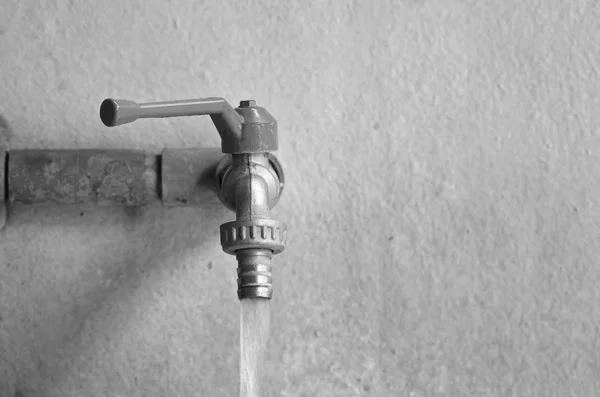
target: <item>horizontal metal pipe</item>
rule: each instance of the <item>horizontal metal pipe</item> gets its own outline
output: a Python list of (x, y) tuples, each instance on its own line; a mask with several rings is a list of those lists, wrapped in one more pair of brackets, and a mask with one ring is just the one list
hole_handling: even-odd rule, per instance
[(5, 175), (0, 181), (0, 192), (10, 205), (37, 205), (94, 204), (101, 206), (121, 205), (128, 206), (142, 206), (157, 203), (170, 206), (221, 205), (217, 194), (214, 174), (218, 163), (223, 154), (219, 148), (202, 148), (198, 149), (168, 149), (157, 155), (140, 151), (120, 150), (19, 150), (6, 152), (6, 161), (2, 162), (0, 176)]

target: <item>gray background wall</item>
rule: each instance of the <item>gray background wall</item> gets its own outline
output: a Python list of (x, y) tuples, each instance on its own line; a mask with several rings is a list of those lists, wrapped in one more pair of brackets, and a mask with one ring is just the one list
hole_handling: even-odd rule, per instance
[[(158, 152), (164, 148), (218, 146), (219, 138), (208, 118), (140, 121), (117, 129), (105, 129), (97, 118), (100, 100), (112, 96), (144, 101), (223, 96), (232, 102), (253, 97), (280, 121), (280, 157), (289, 183), (274, 216), (290, 224), (288, 251), (276, 258), (272, 338), (267, 362), (270, 396), (591, 396), (600, 393), (599, 295), (600, 229), (598, 172), (600, 168), (598, 1), (556, 0), (252, 1), (64, 1), (4, 0), (0, 6), (0, 112), (12, 126), (12, 148), (131, 148)], [(235, 294), (235, 261), (220, 250), (217, 229), (233, 215), (220, 207), (192, 209), (92, 210), (74, 208), (16, 211), (0, 237), (0, 395), (11, 397), (123, 396), (232, 396), (237, 393), (239, 306)]]

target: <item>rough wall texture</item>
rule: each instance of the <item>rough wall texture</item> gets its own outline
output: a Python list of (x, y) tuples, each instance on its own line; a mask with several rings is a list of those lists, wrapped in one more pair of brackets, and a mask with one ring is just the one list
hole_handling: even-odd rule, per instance
[[(591, 396), (600, 394), (600, 300), (599, 119), (599, 2), (592, 0), (544, 0), (248, 1), (129, 1), (3, 0), (0, 6), (0, 112), (12, 126), (12, 148), (131, 148), (158, 151), (165, 147), (219, 146), (219, 137), (207, 118), (141, 121), (116, 129), (105, 129), (97, 116), (100, 101), (109, 95), (143, 101), (222, 96), (234, 102), (253, 97), (280, 121), (280, 157), (289, 183), (275, 215), (291, 225), (288, 250), (276, 259), (272, 341), (268, 359), (270, 396)], [(226, 209), (145, 209), (134, 211), (71, 208), (16, 211), (0, 237), (0, 395), (31, 397), (103, 396), (234, 396), (237, 390), (239, 315), (235, 291), (235, 260), (219, 250), (218, 225), (233, 216)]]

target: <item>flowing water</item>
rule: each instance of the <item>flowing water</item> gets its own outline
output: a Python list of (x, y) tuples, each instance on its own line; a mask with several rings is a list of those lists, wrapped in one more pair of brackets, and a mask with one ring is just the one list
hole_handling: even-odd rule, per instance
[(270, 331), (270, 318), (271, 312), (270, 299), (241, 299), (240, 350), (240, 390), (239, 397), (264, 397), (263, 382), (266, 349)]

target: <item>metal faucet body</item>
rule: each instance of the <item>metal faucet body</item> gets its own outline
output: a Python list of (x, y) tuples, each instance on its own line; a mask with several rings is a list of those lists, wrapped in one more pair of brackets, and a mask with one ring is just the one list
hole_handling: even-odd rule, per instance
[(278, 201), (284, 186), (284, 177), (282, 167), (272, 152), (278, 149), (277, 122), (266, 109), (257, 106), (254, 100), (241, 101), (239, 108), (233, 109), (223, 98), (205, 98), (193, 100), (139, 104), (131, 101), (107, 99), (101, 105), (100, 116), (105, 125), (114, 126), (131, 122), (139, 118), (188, 116), (193, 115), (210, 115), (222, 139), (221, 149), (225, 155), (216, 167), (215, 176), (219, 198), (224, 205), (236, 213), (236, 220), (220, 225), (220, 239), (223, 250), (227, 253), (236, 256), (238, 263), (238, 299), (255, 298), (271, 299), (273, 291), (271, 269), (272, 256), (282, 252), (286, 242), (286, 224), (270, 218), (270, 211)]
[(223, 159), (217, 168), (217, 183), (219, 188), (221, 201), (229, 208), (236, 211), (236, 220), (220, 226), (221, 244), (224, 251), (237, 257), (238, 263), (238, 298), (272, 298), (271, 257), (283, 251), (285, 247), (286, 235), (286, 224), (269, 218), (270, 210), (280, 197), (283, 186), (283, 173), (278, 174), (269, 154), (263, 153), (254, 154), (234, 154)]

